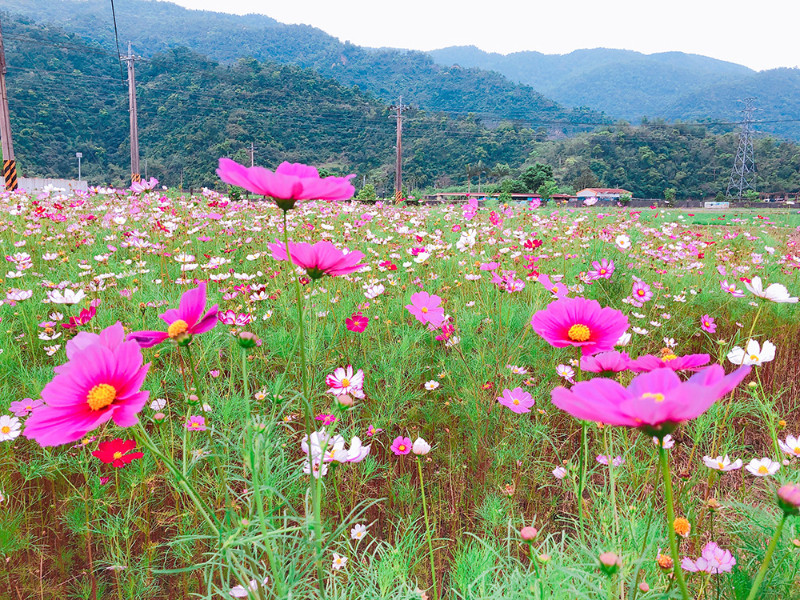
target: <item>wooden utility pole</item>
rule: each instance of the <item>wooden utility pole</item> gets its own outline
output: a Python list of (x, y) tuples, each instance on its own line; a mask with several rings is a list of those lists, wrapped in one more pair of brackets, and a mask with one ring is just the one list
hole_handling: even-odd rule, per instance
[(0, 26), (0, 136), (2, 143), (2, 150), (3, 166), (2, 170), (6, 191), (14, 191), (18, 188), (16, 164), (13, 147), (8, 101), (5, 79), (6, 69), (5, 55), (2, 36), (2, 30)]
[(252, 168), (254, 165), (254, 155), (255, 153), (254, 142), (251, 142), (250, 146), (250, 150), (251, 166)]
[(400, 96), (399, 103), (395, 108), (397, 112), (395, 116), (397, 125), (396, 150), (396, 163), (395, 186), (395, 202), (398, 203), (402, 200), (402, 134), (403, 112), (410, 107), (402, 105), (402, 96)]
[(134, 63), (141, 57), (137, 57), (132, 54), (131, 43), (128, 42), (128, 55), (120, 58), (127, 63), (129, 95), (130, 131), (131, 165), (131, 183), (141, 181), (139, 161), (138, 129), (135, 78), (135, 68)]

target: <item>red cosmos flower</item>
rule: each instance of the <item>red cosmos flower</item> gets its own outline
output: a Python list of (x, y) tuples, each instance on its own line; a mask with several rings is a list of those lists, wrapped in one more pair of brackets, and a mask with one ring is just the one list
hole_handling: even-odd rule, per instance
[(99, 443), (98, 449), (92, 452), (92, 455), (96, 457), (104, 463), (111, 463), (113, 467), (120, 468), (135, 460), (143, 457), (143, 452), (129, 452), (135, 449), (137, 444), (135, 440), (124, 440), (117, 438), (113, 440)]
[(380, 263), (379, 262), (379, 266), (391, 271), (395, 271), (397, 270), (397, 266), (390, 261), (384, 261)]
[(61, 326), (67, 329), (72, 329), (89, 323), (93, 319), (96, 314), (96, 307), (99, 303), (99, 300), (95, 300), (90, 305), (89, 309), (82, 309), (78, 316), (70, 316), (68, 323), (62, 323)]
[(350, 331), (358, 333), (363, 333), (368, 325), (369, 319), (368, 317), (363, 316), (361, 312), (356, 312), (350, 317), (345, 320), (346, 328)]

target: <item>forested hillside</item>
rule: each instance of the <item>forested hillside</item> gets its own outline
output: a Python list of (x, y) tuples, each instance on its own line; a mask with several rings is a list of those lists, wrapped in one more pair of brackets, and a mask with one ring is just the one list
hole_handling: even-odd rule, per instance
[[(543, 96), (531, 87), (513, 82), (495, 72), (437, 65), (429, 55), (420, 52), (400, 50), (375, 50), (344, 43), (316, 28), (300, 25), (284, 25), (266, 17), (252, 15), (240, 16), (189, 10), (170, 3), (147, 0), (126, 0), (115, 5), (120, 39), (124, 42), (132, 41), (136, 53), (149, 56), (178, 47), (187, 47), (220, 62), (229, 63), (244, 57), (313, 69), (348, 86), (356, 85), (386, 102), (396, 102), (401, 95), (405, 102), (424, 109), (460, 114), (474, 113), (486, 117), (491, 123), (503, 118), (514, 118), (534, 127), (545, 127), (553, 136), (592, 128), (581, 124), (610, 122), (596, 111), (567, 108)], [(38, 21), (59, 25), (112, 51), (116, 48), (110, 2), (106, 0), (0, 0), (0, 9), (25, 15)]]

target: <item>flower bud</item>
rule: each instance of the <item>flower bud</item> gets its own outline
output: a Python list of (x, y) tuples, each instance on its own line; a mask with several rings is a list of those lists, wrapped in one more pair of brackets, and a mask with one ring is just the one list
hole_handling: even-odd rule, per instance
[(613, 552), (604, 552), (598, 557), (601, 570), (606, 574), (610, 576), (615, 574), (621, 566), (621, 561), (618, 555)]
[(520, 534), (521, 538), (526, 541), (532, 541), (536, 538), (538, 534), (538, 530), (535, 528), (530, 526), (526, 526), (521, 529)]
[(239, 346), (244, 349), (247, 350), (251, 349), (256, 346), (258, 342), (258, 337), (254, 333), (250, 332), (242, 331), (239, 335), (237, 339)]
[(717, 499), (712, 497), (707, 502), (707, 506), (709, 510), (716, 511), (722, 508), (722, 506)]
[(796, 515), (800, 514), (800, 485), (794, 484), (787, 484), (780, 487), (777, 493), (779, 507), (783, 510), (786, 515)]
[(345, 394), (341, 394), (343, 395), (336, 396), (336, 400), (339, 405), (343, 407), (350, 407), (354, 405), (354, 400), (352, 396)]
[(549, 562), (551, 558), (549, 554), (544, 553), (538, 555), (537, 558), (540, 563), (545, 564)]
[(650, 589), (649, 585), (645, 582), (641, 582), (638, 587), (641, 592), (645, 593), (649, 591)]
[(153, 419), (156, 421), (160, 421), (164, 420), (166, 416), (164, 412), (158, 412), (153, 415)]
[(673, 569), (674, 564), (673, 560), (670, 556), (658, 553), (656, 560), (659, 567), (665, 571), (668, 571)]
[(419, 437), (413, 442), (412, 448), (412, 452), (416, 455), (420, 456), (427, 455), (431, 451), (431, 447), (423, 438)]
[(758, 387), (758, 385), (756, 382), (752, 381), (748, 383), (748, 387), (752, 389), (754, 389)]

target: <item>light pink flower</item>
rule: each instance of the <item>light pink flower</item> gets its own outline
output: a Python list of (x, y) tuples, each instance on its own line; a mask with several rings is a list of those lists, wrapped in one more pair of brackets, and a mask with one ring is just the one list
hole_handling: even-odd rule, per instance
[(501, 397), (497, 398), (498, 403), (508, 408), (512, 411), (519, 414), (529, 413), (531, 408), (535, 403), (530, 393), (525, 392), (522, 388), (517, 387), (512, 390), (504, 389)]
[(429, 324), (435, 328), (440, 328), (444, 321), (444, 309), (440, 306), (441, 302), (441, 298), (436, 295), (431, 295), (423, 291), (411, 295), (411, 304), (404, 306), (420, 323)]

